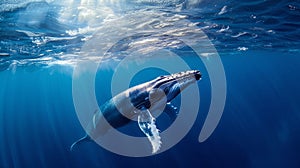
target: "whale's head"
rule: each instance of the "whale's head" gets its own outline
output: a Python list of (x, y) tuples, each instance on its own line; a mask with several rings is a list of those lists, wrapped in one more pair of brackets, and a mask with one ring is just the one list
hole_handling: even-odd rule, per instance
[(201, 75), (200, 71), (196, 70), (189, 70), (191, 71), (186, 71), (168, 75), (160, 76), (153, 80), (143, 84), (139, 86), (136, 86), (141, 89), (135, 89), (135, 91), (131, 93), (131, 103), (137, 108), (142, 108), (144, 107), (149, 108), (154, 104), (159, 104), (162, 102), (169, 102), (177, 96), (182, 91), (190, 85), (201, 79)]
[(149, 97), (155, 101), (155, 99), (159, 99), (161, 96), (165, 96), (167, 100), (167, 102), (169, 102), (177, 96), (182, 91), (190, 85), (196, 81), (201, 79), (201, 75), (200, 71), (196, 70), (192, 70), (190, 71), (181, 72), (173, 74), (161, 76), (153, 80), (153, 84), (152, 88), (149, 93)]

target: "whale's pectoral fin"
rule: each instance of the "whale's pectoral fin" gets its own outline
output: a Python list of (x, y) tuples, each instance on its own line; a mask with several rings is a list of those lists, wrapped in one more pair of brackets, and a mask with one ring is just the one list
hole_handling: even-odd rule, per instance
[(147, 137), (151, 143), (152, 147), (152, 153), (155, 153), (160, 149), (161, 145), (161, 138), (159, 135), (159, 131), (156, 126), (155, 123), (155, 118), (153, 117), (148, 109), (144, 109), (146, 110), (142, 110), (138, 115), (138, 121), (139, 127), (142, 131)]
[(171, 121), (171, 122), (175, 121), (176, 118), (178, 114), (178, 110), (177, 107), (173, 106), (171, 103), (167, 103), (166, 108), (165, 106), (164, 112), (166, 112), (166, 113), (169, 117)]

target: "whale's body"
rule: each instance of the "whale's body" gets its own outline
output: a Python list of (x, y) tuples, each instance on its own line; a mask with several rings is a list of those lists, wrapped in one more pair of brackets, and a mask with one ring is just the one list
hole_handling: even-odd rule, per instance
[[(130, 88), (122, 92), (100, 106), (100, 109), (95, 111), (92, 120), (89, 124), (86, 131), (87, 135), (72, 144), (71, 149), (72, 150), (74, 146), (85, 141), (88, 141), (92, 139), (96, 139), (104, 134), (112, 127), (116, 128), (124, 126), (134, 119), (137, 118), (138, 123), (141, 130), (148, 138), (152, 145), (152, 152), (154, 153), (158, 151), (161, 143), (158, 129), (155, 124), (155, 119), (152, 114), (159, 111), (165, 111), (173, 121), (176, 119), (177, 113), (177, 108), (171, 105), (170, 101), (174, 99), (178, 94), (191, 84), (194, 83), (202, 77), (200, 71), (192, 70), (158, 77), (155, 79), (150, 81)], [(110, 124), (103, 124), (108, 123)]]

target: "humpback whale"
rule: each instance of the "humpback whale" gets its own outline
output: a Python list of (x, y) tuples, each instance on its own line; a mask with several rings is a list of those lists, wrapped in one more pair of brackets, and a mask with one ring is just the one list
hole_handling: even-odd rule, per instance
[[(120, 93), (101, 105), (99, 109), (95, 111), (90, 123), (88, 125), (86, 131), (86, 135), (73, 143), (70, 148), (71, 152), (75, 146), (81, 143), (95, 139), (105, 134), (111, 127), (116, 128), (121, 127), (136, 119), (140, 129), (147, 137), (152, 146), (152, 154), (156, 153), (160, 148), (161, 144), (161, 139), (159, 135), (159, 130), (156, 126), (153, 114), (158, 111), (162, 112), (163, 111), (167, 113), (171, 120), (175, 120), (178, 113), (177, 108), (170, 103), (177, 95), (190, 85), (201, 79), (201, 73), (197, 70), (189, 70), (191, 71), (186, 71), (158, 77), (150, 81), (132, 87)], [(104, 123), (110, 123), (108, 124), (102, 124)], [(105, 120), (108, 122), (103, 122)]]

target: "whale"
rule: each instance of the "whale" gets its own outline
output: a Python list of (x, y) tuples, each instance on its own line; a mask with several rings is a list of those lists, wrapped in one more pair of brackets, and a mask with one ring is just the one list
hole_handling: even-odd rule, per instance
[[(104, 135), (112, 128), (118, 128), (126, 125), (130, 122), (136, 120), (140, 129), (148, 139), (152, 146), (152, 154), (156, 153), (160, 148), (162, 143), (159, 134), (159, 130), (155, 123), (155, 118), (153, 114), (160, 112), (165, 112), (173, 122), (175, 120), (178, 114), (178, 108), (170, 103), (177, 96), (186, 88), (197, 81), (201, 79), (202, 75), (199, 70), (189, 70), (168, 75), (162, 75), (152, 80), (132, 87), (118, 94), (100, 106), (94, 113), (86, 129), (86, 135), (76, 141), (71, 145), (70, 150), (72, 151), (75, 146), (88, 141), (92, 141)], [(105, 119), (108, 122), (104, 122)], [(110, 124), (103, 124), (108, 123)]]

